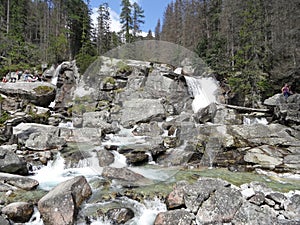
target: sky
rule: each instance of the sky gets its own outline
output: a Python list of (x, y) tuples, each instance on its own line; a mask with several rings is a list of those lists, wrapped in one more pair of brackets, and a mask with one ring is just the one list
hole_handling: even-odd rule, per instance
[[(158, 19), (160, 19), (162, 24), (164, 12), (167, 6), (173, 0), (129, 0), (132, 2), (130, 3), (136, 2), (139, 4), (144, 11), (145, 18), (144, 19), (145, 23), (141, 25), (141, 31), (142, 29), (144, 35), (148, 33), (149, 29), (153, 32), (154, 32)], [(92, 19), (95, 20), (97, 16), (95, 13), (100, 5), (106, 2), (109, 6), (111, 8), (111, 12), (110, 13), (112, 21), (111, 26), (112, 31), (119, 31), (121, 27), (120, 23), (119, 22), (119, 15), (121, 11), (121, 0), (91, 0), (90, 3), (94, 13), (92, 16)]]

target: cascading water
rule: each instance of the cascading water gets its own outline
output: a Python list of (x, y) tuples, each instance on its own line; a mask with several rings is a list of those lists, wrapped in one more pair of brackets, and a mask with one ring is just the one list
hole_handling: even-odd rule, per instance
[(56, 86), (57, 84), (58, 78), (62, 65), (61, 63), (60, 65), (58, 65), (53, 74), (51, 81), (52, 84)]
[(218, 86), (217, 81), (213, 78), (209, 77), (207, 78), (203, 78), (205, 77), (197, 78), (188, 76), (184, 76), (189, 89), (190, 94), (192, 95), (194, 99), (192, 105), (192, 106), (194, 113), (197, 113), (200, 109), (204, 108), (210, 104), (216, 102), (216, 92), (218, 88)]

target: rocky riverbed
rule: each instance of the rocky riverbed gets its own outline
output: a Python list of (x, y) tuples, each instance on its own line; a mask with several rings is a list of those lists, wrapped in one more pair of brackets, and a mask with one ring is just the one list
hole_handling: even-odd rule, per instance
[[(34, 216), (38, 215), (39, 224), (91, 224), (107, 220), (114, 224), (141, 224), (136, 205), (157, 199), (164, 206), (156, 210), (150, 224), (299, 224), (300, 213), (299, 209), (300, 143), (299, 121), (300, 95), (295, 93), (286, 100), (279, 93), (265, 100), (262, 108), (256, 109), (226, 105), (223, 90), (208, 69), (201, 76), (192, 70), (188, 60), (183, 59), (180, 72), (169, 65), (155, 62), (117, 59), (108, 57), (100, 57), (82, 77), (78, 74), (75, 62), (65, 62), (57, 68), (50, 68), (45, 75), (50, 82), (21, 82), (0, 84), (3, 125), (1, 129), (0, 164), (0, 182), (1, 224), (32, 222)], [(44, 184), (61, 168), (64, 179), (47, 188)], [(93, 170), (82, 175), (77, 171), (88, 167)], [(41, 176), (36, 176), (44, 167), (49, 170)], [(200, 101), (201, 107), (196, 107), (203, 95), (210, 96)], [(61, 167), (54, 166), (53, 162), (62, 162)], [(227, 171), (223, 177), (215, 171)], [(239, 174), (239, 182), (231, 179)], [(205, 176), (202, 171), (211, 171)], [(253, 177), (246, 179), (250, 173)]]

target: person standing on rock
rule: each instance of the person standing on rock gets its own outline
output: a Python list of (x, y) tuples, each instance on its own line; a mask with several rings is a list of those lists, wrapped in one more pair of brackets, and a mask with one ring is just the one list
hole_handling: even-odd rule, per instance
[(283, 95), (284, 95), (285, 99), (287, 99), (292, 93), (290, 89), (290, 86), (286, 83), (282, 88), (281, 90)]

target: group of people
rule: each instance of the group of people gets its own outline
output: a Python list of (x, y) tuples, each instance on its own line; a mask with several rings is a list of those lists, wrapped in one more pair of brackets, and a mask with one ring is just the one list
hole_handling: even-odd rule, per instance
[(286, 83), (282, 88), (281, 90), (283, 95), (284, 95), (285, 99), (287, 99), (290, 95), (294, 94), (293, 93), (291, 89), (291, 86)]
[(11, 82), (16, 82), (16, 81), (21, 79), (22, 76), (25, 82), (34, 82), (40, 80), (39, 76), (37, 75), (33, 75), (27, 70), (23, 71), (25, 72), (20, 71), (16, 71), (16, 72), (12, 74), (10, 73), (2, 78), (2, 82), (4, 83)]

